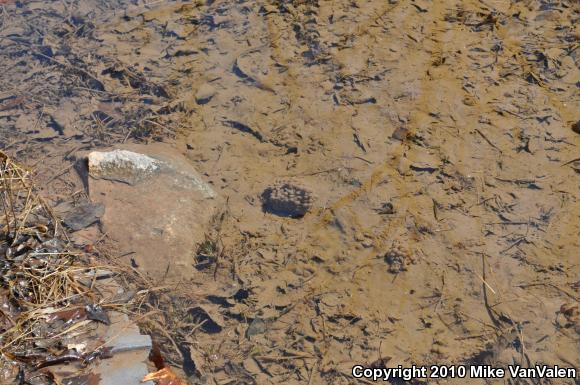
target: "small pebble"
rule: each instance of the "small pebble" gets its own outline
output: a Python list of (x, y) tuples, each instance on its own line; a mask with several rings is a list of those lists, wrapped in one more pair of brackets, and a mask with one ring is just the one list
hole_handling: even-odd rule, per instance
[(217, 91), (216, 90), (213, 86), (207, 83), (205, 83), (198, 89), (195, 98), (196, 98), (196, 102), (200, 105), (207, 104), (215, 95)]

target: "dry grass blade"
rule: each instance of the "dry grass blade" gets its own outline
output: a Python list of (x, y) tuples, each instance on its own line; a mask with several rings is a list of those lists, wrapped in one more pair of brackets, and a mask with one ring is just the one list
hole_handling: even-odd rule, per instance
[[(62, 338), (82, 335), (89, 330), (93, 321), (86, 315), (85, 308), (114, 307), (93, 287), (99, 270), (116, 271), (113, 267), (93, 264), (85, 254), (71, 248), (65, 233), (58, 234), (59, 222), (37, 192), (32, 179), (33, 173), (0, 151), (0, 230), (0, 304), (2, 308), (0, 315), (0, 365), (14, 361), (23, 363), (31, 369), (45, 358), (63, 351), (59, 342)], [(81, 314), (70, 310), (81, 309), (83, 316), (68, 316), (55, 322), (61, 314)]]

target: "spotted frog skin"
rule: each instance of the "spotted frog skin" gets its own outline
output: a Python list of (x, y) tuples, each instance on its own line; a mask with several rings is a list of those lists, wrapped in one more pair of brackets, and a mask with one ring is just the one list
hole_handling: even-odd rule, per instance
[(315, 199), (313, 192), (306, 187), (296, 183), (288, 181), (281, 181), (267, 188), (262, 194), (263, 207), (266, 212), (285, 217), (299, 218), (305, 215), (311, 209)]

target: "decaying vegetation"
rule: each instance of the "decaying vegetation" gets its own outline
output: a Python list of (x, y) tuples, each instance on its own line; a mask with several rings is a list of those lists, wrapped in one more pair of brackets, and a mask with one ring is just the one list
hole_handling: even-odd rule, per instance
[(116, 305), (96, 288), (96, 281), (105, 267), (96, 263), (88, 253), (71, 249), (65, 233), (58, 220), (37, 192), (32, 179), (32, 171), (22, 167), (4, 153), (0, 151), (0, 199), (1, 204), (0, 235), (0, 359), (3, 370), (0, 374), (0, 382), (7, 383), (14, 378), (15, 371), (21, 383), (29, 383), (32, 377), (36, 378), (35, 383), (44, 383), (38, 378), (44, 378), (49, 385), (52, 378), (50, 371), (37, 371), (49, 366), (70, 361), (82, 361), (88, 363), (109, 353), (100, 345), (90, 348), (90, 344), (82, 343), (82, 337), (95, 322), (110, 323), (105, 309)]

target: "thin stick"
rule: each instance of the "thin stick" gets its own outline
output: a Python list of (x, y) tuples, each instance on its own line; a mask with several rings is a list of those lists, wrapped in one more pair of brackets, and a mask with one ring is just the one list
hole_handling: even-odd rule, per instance
[(485, 279), (478, 274), (477, 273), (473, 273), (492, 291), (493, 294), (497, 294), (493, 288), (487, 283)]

